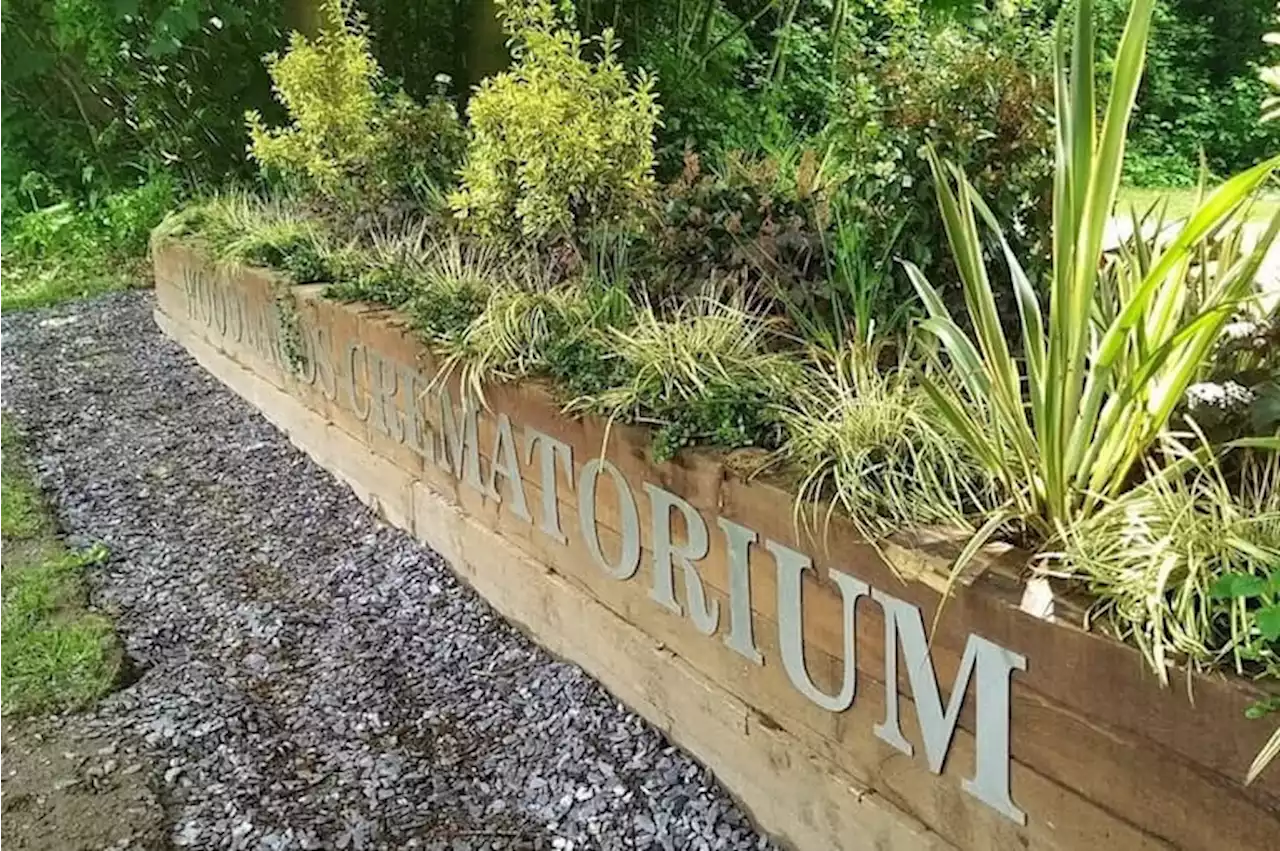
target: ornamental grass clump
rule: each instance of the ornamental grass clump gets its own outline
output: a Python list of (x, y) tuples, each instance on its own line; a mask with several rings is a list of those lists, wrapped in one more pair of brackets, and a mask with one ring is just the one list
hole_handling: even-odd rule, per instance
[[(1069, 531), (1054, 565), (1056, 575), (1083, 581), (1097, 599), (1090, 616), (1109, 625), (1118, 636), (1135, 644), (1165, 684), (1170, 664), (1179, 660), (1199, 669), (1230, 665), (1241, 675), (1274, 681), (1280, 677), (1280, 437), (1237, 440), (1236, 450), (1244, 457), (1220, 459), (1207, 444), (1192, 452), (1174, 438), (1164, 438), (1166, 467), (1148, 460), (1144, 481)], [(1246, 783), (1252, 782), (1280, 753), (1279, 726), (1248, 769)], [(1258, 719), (1280, 710), (1280, 696), (1273, 693), (1247, 709), (1247, 716)], [(1228, 474), (1223, 465), (1230, 459), (1238, 467)]]
[[(962, 285), (971, 333), (952, 317), (938, 291), (912, 263), (905, 266), (930, 316), (921, 328), (939, 342), (950, 363), (922, 383), (941, 413), (1009, 495), (1009, 501), (983, 528), (988, 535), (1008, 521), (1018, 521), (1044, 541), (1059, 540), (1126, 490), (1136, 468), (1155, 444), (1241, 298), (1249, 296), (1259, 267), (1280, 226), (1278, 215), (1253, 250), (1228, 267), (1217, 267), (1200, 303), (1188, 305), (1188, 278), (1197, 250), (1213, 235), (1237, 222), (1240, 209), (1280, 165), (1278, 156), (1228, 180), (1206, 197), (1167, 244), (1152, 243), (1142, 264), (1121, 258), (1114, 288), (1100, 286), (1104, 240), (1118, 189), (1129, 120), (1142, 72), (1154, 0), (1135, 0), (1116, 56), (1111, 89), (1100, 134), (1095, 119), (1093, 2), (1082, 0), (1076, 9), (1070, 58), (1064, 33), (1057, 48), (1057, 157), (1054, 188), (1053, 271), (1045, 317), (1034, 287), (996, 221), (960, 170), (933, 160), (939, 202)], [(978, 215), (1000, 241), (1017, 296), (1022, 332), (1018, 356), (1006, 340), (983, 255)], [(976, 409), (992, 412), (984, 421), (971, 412)]]
[(780, 340), (776, 321), (750, 306), (741, 296), (709, 291), (681, 303), (669, 314), (660, 314), (651, 304), (640, 307), (630, 328), (611, 328), (602, 347), (603, 357), (612, 363), (612, 383), (581, 395), (570, 403), (569, 410), (601, 413), (610, 419), (655, 425), (654, 453), (657, 460), (668, 460), (682, 447), (695, 443), (709, 443), (721, 447), (776, 446), (782, 436), (776, 413), (777, 403), (801, 380), (801, 365), (795, 356), (775, 350)]
[(434, 345), (450, 345), (462, 339), (470, 325), (483, 313), (491, 293), (508, 279), (511, 261), (501, 256), (495, 248), (463, 240), (455, 236), (440, 240), (422, 263), (413, 269), (412, 294), (406, 306), (415, 327)]
[(652, 80), (642, 72), (633, 80), (617, 57), (618, 44), (609, 28), (598, 39), (598, 62), (583, 58), (584, 38), (563, 20), (552, 0), (500, 1), (497, 5), (510, 38), (514, 64), (511, 70), (486, 79), (473, 94), (467, 109), (472, 137), (461, 173), (461, 187), (449, 199), (456, 214), (480, 235), (514, 237), (540, 242), (579, 235), (598, 228), (626, 229), (638, 226), (653, 189), (654, 138), (659, 112)]
[(305, 283), (331, 280), (332, 274), (330, 260), (334, 252), (330, 235), (295, 199), (284, 195), (263, 196), (243, 191), (229, 191), (187, 208), (163, 221), (157, 230), (161, 235), (171, 237), (190, 235), (198, 236), (210, 246), (219, 262), (226, 264), (241, 263), (284, 271), (296, 282)]
[(599, 347), (603, 337), (610, 329), (627, 326), (634, 312), (634, 306), (624, 289), (606, 290), (591, 281), (577, 279), (554, 286), (531, 286), (508, 280), (492, 290), (482, 311), (460, 337), (440, 346), (445, 356), (444, 371), (459, 368), (462, 385), (483, 402), (483, 387), (487, 382), (516, 380), (524, 377), (549, 375), (557, 367), (566, 367), (566, 357), (576, 346)]
[(1090, 615), (1107, 623), (1117, 635), (1135, 644), (1164, 681), (1171, 661), (1181, 658), (1199, 669), (1227, 663), (1243, 674), (1280, 677), (1280, 456), (1264, 448), (1249, 450), (1233, 478), (1240, 483), (1234, 488), (1220, 462), (1206, 447), (1194, 452), (1171, 438), (1164, 440), (1163, 466), (1149, 460), (1143, 482), (1069, 530), (1055, 571), (1058, 575), (1082, 579), (1098, 601)]
[(424, 270), (434, 263), (443, 243), (433, 222), (427, 218), (414, 221), (386, 222), (370, 231), (365, 239), (351, 241), (334, 249), (329, 260), (337, 272), (337, 282), (327, 290), (326, 296), (345, 301), (365, 301), (403, 309), (418, 293)]
[(836, 352), (816, 351), (812, 357), (807, 380), (797, 386), (779, 413), (786, 435), (779, 457), (802, 474), (796, 506), (829, 504), (827, 518), (839, 506), (869, 537), (876, 538), (904, 528), (932, 525), (967, 528), (972, 517), (995, 509), (1004, 501), (997, 479), (979, 462), (936, 410), (905, 368), (883, 366), (884, 345), (852, 342)]

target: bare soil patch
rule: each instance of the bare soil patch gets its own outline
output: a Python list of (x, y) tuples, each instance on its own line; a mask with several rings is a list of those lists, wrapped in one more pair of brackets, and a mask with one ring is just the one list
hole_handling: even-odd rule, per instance
[(78, 734), (74, 720), (35, 719), (3, 723), (3, 783), (0, 787), (0, 831), (6, 851), (98, 851), (109, 848), (146, 850), (168, 848), (162, 808), (152, 788), (150, 773), (141, 761), (125, 764), (114, 745)]

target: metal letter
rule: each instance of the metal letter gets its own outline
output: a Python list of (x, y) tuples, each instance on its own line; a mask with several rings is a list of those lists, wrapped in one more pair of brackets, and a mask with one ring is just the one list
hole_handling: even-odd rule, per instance
[(219, 286), (214, 288), (211, 292), (211, 320), (210, 327), (222, 337), (226, 338), (227, 326), (227, 312), (228, 288)]
[(356, 355), (358, 350), (365, 362), (365, 372), (367, 381), (367, 360), (364, 356), (363, 347), (357, 342), (351, 342), (346, 345), (345, 364), (346, 393), (349, 406), (358, 419), (363, 421), (368, 419), (370, 412), (370, 403), (366, 396), (363, 411), (357, 398), (356, 379)]
[(729, 563), (729, 591), (730, 633), (723, 638), (726, 645), (744, 657), (758, 665), (763, 665), (763, 657), (754, 643), (749, 568), (749, 546), (758, 540), (757, 532), (719, 516), (717, 521), (726, 538)]
[(962, 780), (962, 789), (1019, 824), (1026, 825), (1026, 814), (1012, 802), (1010, 792), (1010, 683), (1013, 670), (1026, 670), (1026, 658), (972, 633), (968, 639), (956, 679), (944, 714), (936, 676), (925, 637), (923, 621), (918, 607), (876, 590), (871, 595), (882, 605), (885, 615), (886, 723), (872, 727), (877, 736), (909, 756), (914, 750), (902, 733), (899, 720), (897, 665), (897, 646), (901, 645), (930, 771), (941, 773), (970, 681), (976, 671), (975, 773), (972, 779)]
[[(705, 635), (713, 634), (718, 624), (719, 612), (718, 601), (706, 599), (704, 588), (693, 562), (705, 558), (709, 549), (707, 525), (695, 508), (680, 497), (646, 482), (643, 487), (651, 502), (652, 537), (654, 552), (654, 578), (649, 597), (675, 614), (684, 614), (675, 598), (673, 568), (678, 561), (683, 570), (685, 595), (695, 627)], [(671, 508), (678, 509), (684, 518), (687, 531), (687, 541), (677, 548), (672, 541)]]
[(455, 417), (453, 405), (447, 387), (441, 386), (438, 391), (438, 396), (442, 430), (444, 435), (444, 451), (439, 460), (441, 466), (452, 471), (455, 476), (481, 494), (486, 493), (481, 481), (479, 468), (477, 411), (471, 396), (463, 391), (461, 419)]
[(855, 696), (857, 672), (855, 649), (857, 599), (871, 592), (869, 586), (860, 580), (836, 570), (831, 570), (830, 575), (840, 590), (843, 603), (843, 680), (840, 692), (834, 696), (827, 695), (815, 686), (809, 676), (804, 659), (803, 638), (802, 573), (813, 567), (810, 557), (768, 539), (765, 546), (774, 556), (777, 566), (779, 641), (785, 669), (794, 687), (812, 701), (828, 711), (841, 712), (851, 705)]
[(404, 441), (409, 448), (429, 462), (435, 460), (435, 450), (434, 429), (424, 413), (421, 403), (428, 381), (407, 366), (398, 365), (406, 408), (403, 413), (402, 432), (405, 436)]
[(498, 489), (496, 479), (500, 474), (509, 482), (511, 491), (511, 509), (516, 516), (527, 522), (533, 522), (528, 510), (525, 491), (515, 447), (515, 439), (509, 417), (506, 413), (499, 413), (496, 434), (491, 458), (487, 488), (489, 496), (496, 501), (502, 502), (501, 493)]
[(373, 426), (384, 434), (399, 442), (403, 442), (404, 438), (403, 426), (399, 418), (396, 398), (398, 393), (398, 379), (395, 364), (388, 370), (388, 361), (374, 352), (368, 352), (367, 357), (372, 363), (372, 373), (369, 377), (372, 391), (372, 400)]
[[(601, 457), (587, 461), (580, 474), (579, 485), (579, 516), (583, 539), (597, 564), (608, 574), (614, 578), (624, 580), (631, 578), (638, 568), (640, 559), (639, 520), (635, 500), (624, 478), (613, 464)], [(621, 548), (617, 564), (612, 565), (608, 563), (601, 548), (596, 521), (596, 491), (598, 475), (601, 469), (610, 474), (613, 479), (618, 496), (621, 522)]]
[(234, 333), (229, 335), (235, 343), (242, 343), (244, 332), (245, 298), (243, 291), (237, 290), (231, 302), (234, 307), (235, 320), (234, 329)]
[(302, 351), (301, 363), (299, 365), (299, 378), (308, 385), (314, 385), (318, 378), (318, 353), (311, 327), (299, 328), (300, 347)]
[(308, 329), (312, 342), (316, 364), (317, 376), (321, 389), (322, 396), (329, 401), (335, 401), (337, 397), (337, 385), (334, 367), (331, 356), (332, 352), (325, 328), (315, 325)]
[(183, 267), (182, 274), (182, 289), (188, 319), (196, 319), (195, 301), (198, 297), (199, 273), (189, 267)]
[(542, 508), (539, 528), (545, 534), (562, 544), (567, 544), (567, 538), (561, 528), (558, 506), (558, 489), (555, 470), (555, 457), (559, 455), (570, 487), (572, 488), (572, 446), (528, 426), (525, 430), (525, 463), (532, 463), (535, 446), (539, 451), (539, 464), (542, 498)]

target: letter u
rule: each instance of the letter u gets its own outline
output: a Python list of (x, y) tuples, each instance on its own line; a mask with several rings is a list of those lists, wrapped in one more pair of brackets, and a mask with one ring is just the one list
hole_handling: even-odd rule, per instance
[(774, 556), (777, 567), (777, 596), (779, 643), (784, 667), (793, 686), (814, 703), (831, 712), (841, 712), (851, 705), (855, 697), (857, 671), (855, 650), (856, 632), (856, 604), (858, 599), (870, 593), (869, 585), (836, 569), (829, 573), (840, 591), (842, 599), (843, 651), (843, 673), (841, 690), (835, 695), (827, 695), (814, 684), (808, 673), (804, 658), (803, 637), (802, 574), (813, 567), (809, 557), (768, 539), (765, 546)]

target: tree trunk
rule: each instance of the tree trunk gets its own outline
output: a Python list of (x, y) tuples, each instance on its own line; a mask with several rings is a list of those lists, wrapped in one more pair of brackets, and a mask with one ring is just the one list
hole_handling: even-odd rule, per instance
[(510, 61), (505, 42), (505, 35), (496, 13), (496, 4), (491, 0), (472, 0), (471, 7), (470, 34), (468, 48), (468, 86), (474, 87), (487, 77), (504, 70)]

